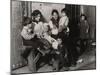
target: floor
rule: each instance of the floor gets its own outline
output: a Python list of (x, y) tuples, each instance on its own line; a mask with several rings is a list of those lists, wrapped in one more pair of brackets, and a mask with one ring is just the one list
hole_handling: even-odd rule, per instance
[[(85, 52), (84, 53), (83, 55), (78, 58), (81, 59), (82, 57), (83, 61), (82, 62), (77, 64), (77, 65), (73, 67), (69, 67), (69, 71), (76, 70), (85, 70), (96, 69), (96, 48), (94, 47), (92, 48), (90, 48), (92, 49)], [(52, 71), (53, 67), (48, 65), (49, 64), (44, 65), (43, 67), (39, 68), (37, 72), (49, 72), (53, 71), (53, 69)], [(28, 68), (28, 66), (26, 66), (21, 68), (20, 68), (13, 71), (11, 72), (14, 73), (31, 73), (31, 72)]]

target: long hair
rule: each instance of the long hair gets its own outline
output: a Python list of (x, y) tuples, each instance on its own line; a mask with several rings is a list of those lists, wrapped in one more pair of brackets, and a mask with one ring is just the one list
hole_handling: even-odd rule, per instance
[(39, 21), (45, 22), (45, 20), (42, 14), (39, 10), (34, 10), (31, 15), (32, 17), (33, 15), (33, 21), (38, 22), (35, 20), (36, 16), (38, 16), (39, 13), (40, 15), (40, 20)]
[(51, 14), (52, 16), (55, 12), (58, 16), (58, 17), (56, 21), (54, 18), (51, 18), (51, 19), (54, 25), (57, 21), (58, 24), (59, 20), (59, 17), (60, 19), (58, 11), (55, 9), (53, 9)]

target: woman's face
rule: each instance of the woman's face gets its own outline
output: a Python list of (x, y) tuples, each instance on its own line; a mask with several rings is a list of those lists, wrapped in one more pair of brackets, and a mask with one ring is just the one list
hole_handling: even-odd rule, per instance
[(58, 15), (55, 11), (52, 16), (56, 21), (58, 19)]
[(38, 14), (35, 18), (36, 21), (40, 21), (40, 16), (42, 15)]

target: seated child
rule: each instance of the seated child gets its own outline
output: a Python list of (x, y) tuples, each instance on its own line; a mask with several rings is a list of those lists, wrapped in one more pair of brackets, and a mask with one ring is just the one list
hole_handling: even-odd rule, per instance
[[(38, 48), (43, 47), (43, 43), (40, 41), (39, 40), (36, 35), (36, 34), (33, 30), (33, 28), (32, 30), (33, 25), (30, 18), (26, 17), (25, 17), (24, 21), (24, 25), (22, 31), (21, 30), (21, 35), (23, 39), (23, 45), (27, 46), (31, 46), (31, 50), (30, 48), (25, 50), (22, 55), (25, 59), (27, 58), (32, 49), (35, 49), (36, 54), (38, 49)], [(44, 52), (41, 51), (41, 52), (44, 56)], [(39, 50), (39, 52), (40, 52), (40, 51)]]
[[(66, 65), (67, 61), (67, 52), (66, 47), (64, 47), (63, 43), (62, 45), (62, 41), (59, 37), (57, 40), (58, 45), (56, 45), (56, 49), (51, 51), (52, 59), (53, 63), (53, 67), (54, 71), (59, 71), (61, 69), (59, 68), (66, 67), (67, 69), (67, 63)], [(55, 44), (56, 44), (56, 43), (55, 42)]]

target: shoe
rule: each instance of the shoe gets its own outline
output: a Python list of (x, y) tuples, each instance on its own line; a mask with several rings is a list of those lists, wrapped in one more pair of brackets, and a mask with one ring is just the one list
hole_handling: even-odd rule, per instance
[(83, 61), (82, 57), (81, 59), (78, 60), (77, 63), (78, 64), (82, 63)]

